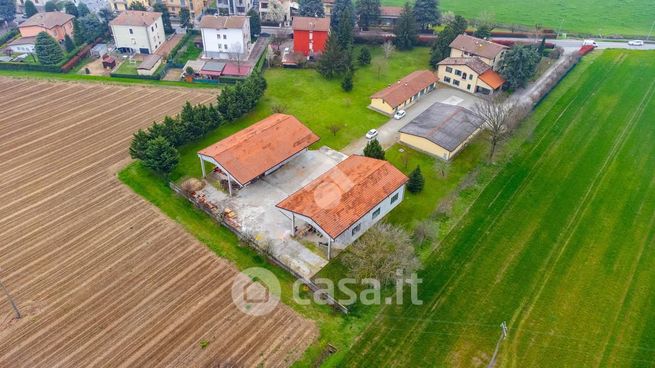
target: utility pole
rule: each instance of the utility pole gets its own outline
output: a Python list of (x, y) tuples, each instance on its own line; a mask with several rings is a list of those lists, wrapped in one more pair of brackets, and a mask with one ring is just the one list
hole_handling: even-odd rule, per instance
[(654, 28), (655, 28), (655, 21), (654, 21), (651, 27), (646, 40), (648, 41), (649, 40)]
[(508, 329), (505, 321), (503, 321), (500, 326), (501, 328), (501, 334), (492, 357), (487, 367), (488, 368), (493, 368), (495, 365), (501, 342), (506, 338), (508, 333)]
[(20, 319), (21, 315), (19, 310), (17, 306), (12, 297), (2, 282), (0, 280), (0, 287), (3, 291), (12, 307), (15, 313), (16, 319)]

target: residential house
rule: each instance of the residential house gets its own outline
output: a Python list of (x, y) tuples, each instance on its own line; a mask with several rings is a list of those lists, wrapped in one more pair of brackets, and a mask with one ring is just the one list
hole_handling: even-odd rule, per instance
[(502, 45), (486, 40), (463, 34), (456, 37), (449, 45), (451, 49), (450, 57), (456, 58), (459, 57), (477, 57), (485, 63), (495, 69), (500, 61), (503, 53), (507, 50), (507, 46)]
[(203, 58), (223, 59), (238, 58), (244, 59), (247, 58), (251, 43), (250, 24), (248, 16), (222, 16), (206, 15), (201, 20), (200, 24), (203, 46)]
[(155, 1), (153, 0), (108, 0), (110, 7), (111, 10), (118, 11), (124, 11), (128, 10), (131, 5), (136, 2), (138, 2), (142, 4), (147, 7), (153, 5)]
[(32, 53), (34, 52), (36, 37), (21, 37), (11, 42), (7, 45), (10, 50), (14, 53), (23, 54)]
[(370, 108), (382, 113), (389, 115), (393, 115), (396, 111), (410, 106), (423, 96), (436, 88), (437, 78), (434, 73), (428, 70), (420, 70), (411, 73), (397, 82), (378, 92), (371, 96)]
[(324, 14), (325, 17), (329, 17), (331, 16), (332, 8), (334, 7), (335, 1), (336, 0), (323, 0)]
[(18, 26), (21, 37), (36, 37), (41, 32), (45, 32), (47, 33), (60, 42), (63, 42), (66, 35), (73, 36), (73, 22), (74, 16), (60, 12), (47, 12), (43, 13), (38, 13), (29, 18)]
[(170, 13), (177, 16), (182, 8), (188, 8), (192, 18), (198, 17), (202, 15), (203, 11), (207, 6), (209, 0), (161, 0), (167, 7)]
[(481, 119), (472, 112), (463, 107), (436, 102), (406, 125), (400, 129), (400, 142), (413, 148), (444, 160), (450, 160), (465, 147), (468, 142), (481, 130)]
[(166, 41), (162, 19), (162, 14), (157, 12), (133, 11), (128, 10), (120, 13), (110, 24), (116, 48), (121, 52), (131, 53), (152, 54)]
[(219, 14), (224, 15), (245, 15), (253, 6), (253, 0), (216, 0), (216, 5)]
[(331, 257), (332, 247), (343, 248), (357, 239), (403, 201), (404, 189), (408, 179), (405, 175), (387, 161), (354, 155), (349, 157), (305, 186), (277, 204), (277, 208), (289, 219), (293, 236), (300, 224), (308, 224), (326, 239), (328, 248), (328, 258)]
[(379, 18), (378, 25), (382, 27), (386, 27), (390, 28), (394, 27), (401, 13), (403, 8), (402, 7), (380, 6), (380, 14)]
[(205, 166), (206, 161), (215, 167), (214, 171), (227, 185), (231, 195), (235, 186), (242, 188), (259, 178), (269, 175), (306, 150), (312, 144), (318, 141), (320, 138), (293, 116), (276, 113), (198, 152), (198, 156), (201, 163), (203, 178), (207, 174)]
[(459, 89), (472, 93), (477, 93), (490, 95), (499, 90), (504, 85), (505, 80), (487, 64), (478, 57), (449, 57), (438, 63), (437, 73), (439, 81)]
[(301, 17), (297, 16), (293, 18), (292, 26), (294, 39), (293, 43), (294, 52), (298, 52), (310, 57), (323, 52), (325, 48), (330, 31), (330, 17), (323, 18)]

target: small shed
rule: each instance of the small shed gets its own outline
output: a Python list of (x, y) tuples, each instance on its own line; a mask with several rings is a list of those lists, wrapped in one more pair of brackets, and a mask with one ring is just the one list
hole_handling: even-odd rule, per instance
[(112, 57), (107, 54), (105, 54), (102, 58), (102, 62), (103, 68), (108, 69), (114, 69), (116, 66), (116, 60)]
[(194, 76), (198, 74), (203, 68), (205, 64), (205, 61), (201, 60), (188, 60), (183, 67), (183, 73), (181, 77), (182, 77), (186, 76), (186, 72), (189, 67), (193, 70), (193, 72)]
[(90, 54), (91, 56), (96, 58), (100, 58), (107, 54), (108, 52), (108, 48), (107, 44), (102, 43), (98, 43), (100, 44), (96, 44), (92, 49), (91, 47)]
[(21, 37), (9, 43), (8, 46), (12, 51), (12, 52), (22, 54), (33, 53), (35, 48), (36, 37)]
[(222, 74), (223, 70), (225, 67), (225, 63), (214, 61), (206, 61), (202, 68), (198, 73), (202, 76), (208, 79), (218, 79)]
[(154, 74), (161, 64), (162, 57), (155, 54), (151, 54), (144, 57), (143, 61), (141, 62), (137, 68), (137, 74), (142, 75), (149, 76)]

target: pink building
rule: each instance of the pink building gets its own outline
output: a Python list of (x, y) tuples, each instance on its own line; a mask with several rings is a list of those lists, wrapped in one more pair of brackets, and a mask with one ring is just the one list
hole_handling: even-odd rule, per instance
[(37, 13), (18, 26), (20, 32), (22, 37), (35, 37), (41, 32), (46, 32), (60, 42), (64, 40), (66, 33), (71, 37), (73, 36), (73, 22), (74, 16), (65, 13), (57, 12), (46, 12), (44, 13)]

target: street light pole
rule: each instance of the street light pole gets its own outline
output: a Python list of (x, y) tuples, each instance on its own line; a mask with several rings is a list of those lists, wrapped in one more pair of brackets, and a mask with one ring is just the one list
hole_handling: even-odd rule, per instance
[(655, 27), (655, 21), (654, 21), (651, 27), (646, 40), (648, 41), (651, 35), (653, 30)]
[(0, 281), (0, 287), (3, 291), (12, 307), (15, 313), (16, 319), (20, 319), (21, 318), (21, 314), (17, 306), (12, 297), (6, 288), (4, 284)]

